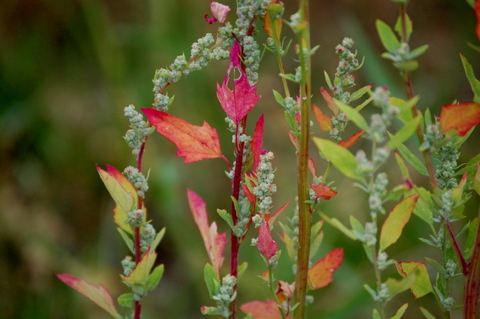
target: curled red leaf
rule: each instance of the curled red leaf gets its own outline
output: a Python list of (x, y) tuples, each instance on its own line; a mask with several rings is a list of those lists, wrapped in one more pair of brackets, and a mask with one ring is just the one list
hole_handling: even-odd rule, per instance
[(330, 188), (329, 186), (323, 184), (315, 185), (312, 182), (311, 186), (312, 188), (315, 192), (317, 196), (317, 200), (319, 198), (328, 200), (332, 197), (336, 196), (338, 193)]
[(267, 260), (274, 256), (276, 253), (278, 249), (276, 242), (272, 239), (272, 237), (270, 233), (269, 226), (267, 221), (264, 221), (260, 228), (259, 233), (258, 239), (257, 246), (259, 250), (267, 259)]
[(457, 130), (459, 136), (463, 136), (474, 126), (480, 123), (480, 104), (474, 103), (459, 103), (461, 104), (447, 105), (443, 106), (441, 111), (440, 120), (442, 132), (447, 132), (452, 129)]
[(333, 281), (333, 272), (340, 267), (344, 257), (343, 249), (338, 248), (329, 252), (325, 257), (321, 259), (312, 266), (308, 271), (308, 279), (310, 286), (314, 289), (318, 289), (326, 286)]

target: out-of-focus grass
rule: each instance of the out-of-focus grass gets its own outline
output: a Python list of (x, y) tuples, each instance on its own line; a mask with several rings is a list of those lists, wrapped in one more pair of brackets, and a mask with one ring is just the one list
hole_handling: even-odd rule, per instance
[[(54, 272), (65, 272), (105, 286), (116, 296), (126, 291), (119, 280), (120, 263), (127, 251), (116, 232), (111, 216), (112, 203), (95, 170), (95, 164), (110, 164), (120, 169), (133, 163), (134, 159), (121, 137), (129, 125), (121, 113), (124, 106), (148, 107), (152, 101), (151, 80), (156, 68), (167, 66), (181, 53), (189, 54), (191, 43), (208, 32), (215, 32), (215, 26), (207, 25), (202, 16), (209, 12), (209, 0), (169, 1), (30, 0), (20, 1), (0, 1), (0, 161), (3, 172), (0, 176), (0, 318), (108, 318), (95, 305), (56, 279)], [(148, 143), (145, 164), (151, 171), (147, 205), (155, 228), (167, 227), (167, 235), (158, 250), (158, 261), (166, 264), (166, 273), (158, 289), (146, 298), (144, 310), (145, 318), (200, 318), (199, 307), (209, 303), (203, 281), (203, 267), (207, 260), (199, 234), (195, 227), (186, 203), (185, 188), (190, 187), (204, 198), (213, 219), (216, 208), (228, 208), (228, 183), (219, 159), (184, 165), (170, 143), (155, 134)], [(475, 66), (479, 56), (466, 47), (466, 41), (474, 42), (474, 15), (463, 1), (412, 1), (409, 9), (416, 30), (412, 38), (413, 45), (430, 44), (430, 50), (420, 60), (421, 68), (414, 73), (415, 92), (421, 94), (420, 109), (430, 107), (435, 114), (441, 106), (457, 98), (463, 102), (472, 98), (456, 52), (462, 51)], [(317, 104), (323, 104), (316, 91), (324, 84), (323, 69), (333, 75), (336, 65), (334, 47), (345, 36), (354, 37), (360, 55), (367, 55), (365, 66), (357, 76), (358, 85), (386, 85), (402, 97), (402, 87), (394, 70), (377, 56), (382, 52), (373, 23), (378, 17), (393, 26), (397, 13), (395, 4), (388, 0), (344, 1), (329, 2), (312, 1), (312, 43), (322, 45), (314, 58), (314, 99)], [(322, 254), (334, 247), (345, 247), (346, 260), (336, 275), (334, 284), (314, 294), (316, 302), (310, 307), (310, 318), (368, 318), (373, 304), (361, 285), (373, 281), (370, 267), (359, 244), (351, 242), (326, 224)], [(257, 89), (263, 98), (251, 118), (266, 112), (265, 147), (274, 151), (279, 191), (275, 199), (277, 207), (294, 198), (295, 160), (282, 112), (272, 99), (271, 88), (281, 90), (275, 59), (266, 52)], [(191, 75), (169, 88), (169, 93), (176, 96), (171, 112), (196, 124), (206, 120), (220, 132), (225, 155), (231, 155), (230, 137), (223, 123), (224, 115), (215, 97), (215, 83), (222, 81), (227, 63), (218, 61), (211, 67)], [(321, 208), (328, 214), (344, 220), (354, 213), (360, 220), (365, 214), (365, 198), (352, 187), (352, 182), (336, 174), (340, 195)], [(263, 270), (261, 260), (255, 250), (245, 245), (241, 257), (251, 263), (240, 287), (240, 302), (266, 297), (267, 290), (256, 276)], [(428, 248), (416, 239), (423, 235), (421, 221), (414, 218), (391, 256), (410, 260), (423, 258)], [(432, 303), (428, 296), (425, 301), (412, 301), (410, 317), (419, 316), (416, 305)], [(293, 281), (289, 266), (280, 266), (278, 277)], [(296, 1), (286, 1), (286, 18), (295, 11)], [(465, 159), (475, 155), (476, 148), (467, 146), (462, 151)], [(287, 62), (287, 71), (294, 72), (293, 56)], [(388, 170), (396, 171), (392, 161)], [(286, 26), (285, 35), (293, 37)], [(287, 263), (286, 252), (281, 259)]]

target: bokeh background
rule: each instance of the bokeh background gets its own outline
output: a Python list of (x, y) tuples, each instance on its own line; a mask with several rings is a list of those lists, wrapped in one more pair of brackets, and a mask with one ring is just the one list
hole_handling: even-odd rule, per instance
[[(95, 165), (112, 165), (121, 170), (135, 161), (122, 137), (129, 125), (122, 111), (124, 106), (149, 107), (153, 99), (151, 82), (155, 69), (167, 66), (181, 53), (189, 54), (191, 43), (208, 32), (215, 33), (216, 27), (205, 22), (203, 15), (209, 13), (209, 0), (1, 0), (0, 6), (0, 204), (0, 318), (108, 318), (108, 314), (58, 280), (54, 273), (67, 273), (107, 287), (115, 297), (128, 291), (120, 281), (121, 261), (128, 252), (112, 222), (113, 203), (97, 174)], [(213, 221), (216, 208), (229, 208), (229, 184), (222, 161), (218, 159), (189, 164), (177, 157), (172, 143), (155, 133), (148, 142), (144, 167), (150, 168), (150, 189), (147, 195), (148, 214), (157, 230), (167, 227), (166, 235), (158, 250), (158, 262), (165, 264), (166, 270), (160, 286), (145, 299), (144, 318), (201, 318), (200, 305), (211, 305), (203, 280), (203, 270), (207, 257), (187, 204), (185, 189), (190, 188), (204, 197)], [(464, 76), (458, 53), (462, 52), (478, 70), (480, 56), (466, 44), (479, 42), (474, 35), (475, 16), (466, 1), (440, 0), (412, 0), (408, 10), (414, 24), (412, 48), (429, 42), (431, 48), (419, 60), (421, 68), (413, 73), (414, 91), (422, 96), (418, 108), (437, 114), (441, 105), (457, 100), (472, 101), (472, 93)], [(315, 104), (325, 107), (317, 91), (324, 84), (323, 69), (333, 75), (337, 61), (333, 48), (346, 36), (354, 38), (360, 56), (366, 56), (365, 66), (356, 75), (358, 87), (368, 84), (387, 85), (397, 97), (405, 96), (396, 70), (378, 56), (383, 52), (375, 30), (375, 20), (380, 19), (393, 26), (398, 14), (397, 4), (388, 0), (359, 0), (315, 1), (311, 2), (312, 43), (322, 45), (313, 58), (314, 74), (313, 90)], [(372, 270), (359, 243), (351, 241), (332, 227), (324, 225), (325, 237), (318, 258), (335, 247), (344, 247), (346, 261), (335, 274), (335, 283), (314, 293), (315, 302), (309, 309), (309, 318), (369, 318), (374, 304), (362, 284), (374, 284)], [(266, 113), (265, 147), (276, 154), (278, 192), (274, 199), (276, 208), (294, 198), (295, 158), (281, 108), (273, 101), (271, 89), (281, 90), (275, 58), (267, 51), (261, 65), (258, 91), (263, 97), (250, 118)], [(175, 98), (172, 113), (200, 126), (204, 119), (220, 132), (224, 154), (232, 155), (231, 137), (224, 124), (224, 115), (215, 96), (215, 83), (222, 81), (228, 62), (212, 62), (208, 68), (190, 75), (168, 89)], [(351, 213), (364, 222), (367, 218), (365, 196), (340, 174), (332, 173), (340, 194), (322, 207), (324, 212), (346, 222)], [(438, 253), (419, 241), (417, 237), (428, 237), (423, 223), (413, 216), (399, 242), (388, 251), (397, 260), (423, 260), (423, 256), (438, 257)], [(267, 289), (256, 276), (264, 270), (260, 256), (254, 248), (244, 245), (241, 258), (251, 263), (240, 288), (240, 303), (268, 297)], [(391, 314), (405, 302), (411, 303), (405, 318), (420, 318), (419, 305), (439, 316), (431, 295), (415, 300), (406, 292), (391, 302)], [(479, 153), (478, 131), (462, 149), (462, 162)], [(293, 280), (286, 252), (282, 257), (277, 277), (288, 282)], [(393, 161), (385, 167), (392, 175), (391, 186), (401, 183)], [(469, 218), (477, 214), (478, 200), (475, 196), (467, 210)], [(286, 18), (296, 11), (296, 1), (286, 1)], [(293, 73), (295, 55), (289, 54), (286, 59), (287, 70)], [(283, 34), (292, 39), (293, 33), (285, 26)], [(461, 288), (458, 284), (456, 297), (461, 301)], [(225, 0), (225, 4), (235, 7), (235, 1)], [(418, 176), (418, 184), (426, 184), (425, 180)], [(314, 134), (321, 135), (319, 128), (314, 126)], [(408, 146), (416, 146), (414, 138)], [(228, 20), (234, 21), (233, 11)], [(220, 222), (222, 232), (227, 228)], [(363, 141), (357, 147), (366, 147)]]

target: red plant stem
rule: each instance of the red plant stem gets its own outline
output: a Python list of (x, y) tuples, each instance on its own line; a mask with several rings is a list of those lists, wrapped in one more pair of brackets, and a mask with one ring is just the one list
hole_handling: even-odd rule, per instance
[[(137, 266), (141, 260), (142, 256), (140, 242), (140, 227), (134, 227), (134, 240), (135, 260)], [(142, 164), (146, 143), (146, 137), (145, 140), (141, 145), (137, 159), (137, 168), (140, 173), (142, 169)], [(140, 319), (141, 315), (141, 305), (140, 301), (134, 301), (134, 314), (133, 319)], [(137, 195), (137, 209), (143, 209), (143, 197)], [(146, 220), (146, 215), (145, 218)]]
[[(478, 304), (480, 296), (480, 227), (477, 227), (476, 239), (475, 240), (475, 245), (467, 272), (465, 281), (464, 294), (464, 319), (478, 319)], [(479, 218), (480, 220), (480, 213)]]
[[(239, 139), (239, 128), (237, 125), (236, 140), (236, 144), (235, 148), (236, 150), (235, 167), (234, 178), (232, 184), (232, 197), (238, 201), (240, 192), (240, 185), (242, 178), (243, 161), (244, 149), (244, 142), (238, 143)], [(230, 270), (230, 275), (236, 278), (238, 277), (238, 255), (240, 243), (238, 238), (231, 229), (231, 247)], [(233, 225), (237, 225), (237, 214), (234, 203), (232, 200), (231, 207), (231, 214)], [(230, 308), (231, 314), (230, 319), (236, 319), (236, 298), (230, 304)], [(246, 127), (247, 117), (245, 117), (240, 124), (241, 131), (245, 132)], [(237, 285), (234, 286), (234, 292), (237, 288)]]
[(461, 263), (461, 267), (463, 275), (467, 277), (469, 265), (467, 263), (462, 253), (462, 252), (452, 228), (451, 223), (447, 220), (446, 219), (445, 223), (450, 241), (451, 241), (453, 250), (458, 259)]

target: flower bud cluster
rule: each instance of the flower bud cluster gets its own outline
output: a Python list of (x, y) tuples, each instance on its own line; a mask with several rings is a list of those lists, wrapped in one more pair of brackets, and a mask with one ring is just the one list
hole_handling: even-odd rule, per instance
[(369, 202), (370, 213), (372, 217), (376, 217), (378, 212), (385, 214), (386, 212), (383, 206), (383, 200), (387, 193), (388, 177), (386, 173), (381, 173), (376, 176), (375, 181), (373, 187), (370, 191)]
[(124, 114), (129, 120), (131, 128), (126, 132), (124, 138), (127, 143), (129, 147), (133, 149), (132, 152), (135, 156), (139, 154), (142, 143), (144, 143), (146, 139), (153, 131), (152, 126), (151, 128), (145, 120), (144, 122), (143, 116), (136, 111), (134, 105), (130, 105), (124, 108)]
[(359, 68), (359, 62), (356, 57), (356, 53), (352, 53), (349, 49), (353, 46), (354, 42), (351, 38), (344, 38), (341, 44), (337, 45), (335, 49), (337, 54), (339, 58), (339, 63), (336, 70), (333, 91), (335, 99), (343, 102), (344, 103), (348, 103), (350, 99), (350, 93), (345, 91), (345, 89), (355, 86), (355, 77), (351, 73)]
[(274, 170), (271, 165), (271, 161), (274, 157), (273, 152), (269, 152), (263, 155), (260, 155), (260, 162), (258, 165), (256, 173), (257, 179), (257, 186), (254, 187), (252, 192), (257, 197), (258, 213), (262, 216), (268, 213), (271, 207), (272, 203), (272, 196), (277, 190), (276, 184), (273, 183), (274, 177), (275, 177)]
[(131, 256), (127, 256), (122, 260), (121, 264), (123, 268), (125, 277), (126, 276), (129, 276), (136, 266), (136, 263), (133, 261)]
[(395, 263), (395, 261), (391, 259), (389, 261), (388, 256), (385, 252), (381, 252), (378, 256), (377, 262), (377, 266), (380, 271), (382, 271), (386, 269), (389, 266)]
[(376, 238), (377, 232), (377, 228), (376, 224), (371, 222), (367, 222), (365, 225), (365, 234), (361, 235), (359, 239), (368, 246), (372, 246), (376, 244), (377, 240)]
[(374, 105), (379, 106), (382, 110), (382, 114), (374, 114), (371, 116), (370, 131), (369, 135), (371, 139), (378, 143), (383, 143), (386, 139), (386, 128), (390, 125), (392, 121), (399, 112), (399, 108), (394, 106), (390, 104), (390, 92), (386, 86), (382, 86), (376, 88), (372, 96)]
[(156, 230), (150, 223), (146, 223), (148, 224), (144, 225), (141, 231), (140, 236), (140, 244), (142, 253), (145, 252), (152, 243), (155, 238), (156, 234)]
[(387, 301), (389, 298), (390, 300), (390, 293), (386, 283), (381, 283), (380, 288), (375, 299), (375, 301), (382, 302)]
[(457, 167), (457, 161), (459, 157), (459, 153), (452, 142), (449, 143), (441, 147), (435, 155), (439, 162), (440, 163), (436, 165), (436, 169), (435, 173), (438, 185), (442, 189), (450, 190), (454, 188), (458, 185), (457, 181), (455, 177), (455, 171)]
[(260, 63), (261, 57), (261, 52), (259, 49), (258, 44), (253, 37), (249, 36), (245, 36), (243, 39), (243, 52), (245, 56), (243, 62), (246, 66), (245, 70), (247, 77), (249, 80), (249, 84), (252, 86), (257, 83), (258, 79), (258, 71)]
[(237, 14), (236, 27), (234, 33), (239, 40), (242, 40), (248, 33), (253, 24), (256, 17), (263, 16), (266, 14), (266, 10), (271, 1), (269, 0), (257, 1), (259, 0), (237, 0)]
[(236, 223), (234, 230), (233, 228), (234, 234), (238, 237), (242, 237), (248, 229), (247, 228), (249, 224), (251, 215), (251, 204), (247, 197), (245, 195), (242, 189), (240, 192), (240, 196), (238, 201), (239, 205), (238, 204), (239, 208), (237, 212), (236, 211), (237, 217), (237, 225)]
[(374, 166), (372, 162), (367, 159), (366, 153), (362, 150), (358, 150), (355, 158), (358, 165), (357, 166), (357, 171), (362, 174), (367, 175), (371, 174), (373, 172)]
[(143, 225), (145, 220), (145, 211), (141, 209), (134, 209), (136, 210), (129, 211), (127, 214), (127, 218), (124, 223), (129, 224), (132, 228), (135, 227), (139, 227)]
[(291, 97), (286, 97), (284, 100), (285, 104), (284, 108), (289, 114), (293, 116), (297, 114), (300, 110), (299, 106), (296, 100)]
[(128, 166), (124, 171), (123, 173), (132, 184), (137, 190), (137, 194), (142, 197), (145, 197), (145, 193), (149, 188), (148, 184), (147, 179), (138, 169), (132, 166)]
[(441, 222), (444, 220), (449, 220), (453, 210), (452, 190), (447, 190), (441, 193), (441, 200), (439, 204), (437, 201), (437, 205), (440, 206), (438, 210), (436, 210), (435, 215), (437, 216), (434, 216), (433, 220), (437, 222)]
[(229, 309), (229, 305), (236, 297), (236, 293), (234, 289), (237, 282), (236, 277), (228, 275), (222, 279), (222, 283), (217, 294), (211, 298), (216, 301), (218, 307), (209, 307), (203, 306), (201, 309), (202, 314), (207, 315), (219, 315), (224, 318), (228, 318), (232, 315)]
[(452, 259), (448, 259), (448, 260), (445, 265), (445, 269), (446, 271), (445, 276), (444, 274), (445, 279), (449, 279), (453, 278), (456, 274), (457, 267), (457, 263), (455, 263)]
[(435, 142), (443, 138), (444, 135), (440, 133), (439, 125), (437, 124), (427, 125), (424, 136), (424, 141), (420, 147), (420, 150), (423, 151), (428, 149), (430, 153), (435, 153), (437, 150), (435, 146), (434, 145)]
[(347, 115), (344, 112), (340, 113), (336, 116), (332, 116), (331, 119), (332, 127), (329, 132), (330, 138), (334, 140), (334, 141), (338, 143), (339, 142), (343, 139), (339, 136), (340, 132), (344, 131), (345, 125), (348, 121), (349, 120)]

